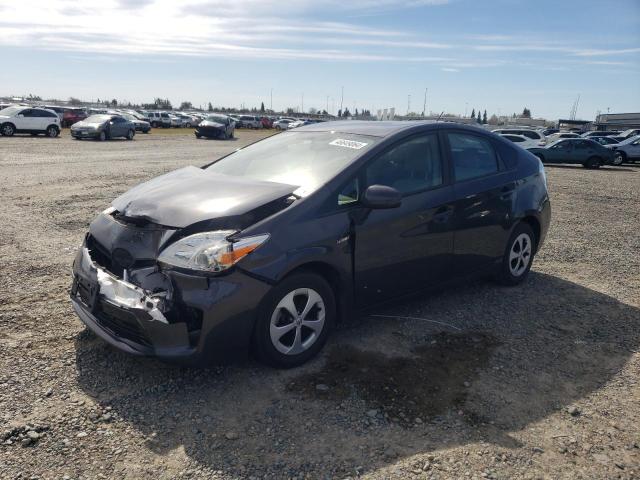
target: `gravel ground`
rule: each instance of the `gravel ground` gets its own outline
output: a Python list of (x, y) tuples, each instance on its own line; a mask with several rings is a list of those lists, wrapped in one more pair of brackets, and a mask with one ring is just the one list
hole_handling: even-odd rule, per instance
[(66, 134), (58, 140), (26, 137), (0, 138), (0, 478), (85, 479), (264, 478), (638, 478), (640, 474), (640, 328), (640, 168), (631, 166), (594, 171), (570, 167), (547, 167), (553, 210), (552, 229), (525, 285), (506, 289), (487, 281), (474, 282), (386, 307), (377, 317), (353, 318), (340, 325), (321, 356), (302, 368), (286, 371), (271, 370), (254, 362), (204, 369), (185, 369), (118, 353), (82, 328), (67, 299), (72, 258), (91, 219), (117, 195), (137, 183), (180, 166), (203, 164), (263, 134), (239, 131), (236, 141), (196, 141), (192, 135), (138, 135), (135, 141), (73, 142)]

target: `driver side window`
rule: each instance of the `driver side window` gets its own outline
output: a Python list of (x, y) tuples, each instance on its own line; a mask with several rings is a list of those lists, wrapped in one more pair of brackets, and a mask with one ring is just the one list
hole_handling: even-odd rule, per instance
[(386, 185), (394, 188), (404, 195), (439, 186), (443, 183), (443, 168), (439, 149), (438, 138), (436, 134), (416, 136), (404, 141), (382, 154), (366, 167), (366, 187), (373, 185)]

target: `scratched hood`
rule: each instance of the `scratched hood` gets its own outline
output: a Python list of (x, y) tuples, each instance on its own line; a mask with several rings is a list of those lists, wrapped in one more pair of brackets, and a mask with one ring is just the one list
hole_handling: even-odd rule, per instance
[(162, 225), (183, 228), (201, 221), (244, 214), (260, 206), (291, 194), (298, 186), (279, 183), (260, 181), (239, 177), (223, 175), (191, 166), (168, 173), (136, 186), (113, 201), (112, 206), (119, 212), (127, 217), (144, 219)]

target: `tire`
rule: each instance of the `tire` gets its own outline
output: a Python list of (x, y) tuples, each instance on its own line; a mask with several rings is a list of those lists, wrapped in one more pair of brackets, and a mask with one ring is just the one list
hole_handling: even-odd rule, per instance
[(199, 139), (203, 136), (198, 133), (195, 133), (196, 138)]
[(0, 128), (0, 133), (1, 135), (10, 137), (14, 135), (15, 133), (15, 127), (13, 124), (9, 123), (4, 123)]
[(107, 135), (105, 131), (104, 130), (100, 132), (100, 133), (96, 139), (100, 141), (105, 141), (107, 139)]
[(130, 141), (134, 139), (135, 133), (135, 131), (133, 130), (129, 130), (126, 136), (126, 139)]
[(60, 133), (60, 132), (57, 126), (53, 125), (50, 125), (46, 130), (46, 135), (50, 138), (57, 138)]
[(582, 165), (586, 168), (591, 169), (599, 169), (602, 163), (600, 157), (594, 156), (589, 158), (588, 158), (586, 162)]
[(187, 128), (191, 128), (191, 123), (186, 123), (185, 127)]
[[(258, 316), (253, 337), (254, 352), (260, 361), (278, 368), (290, 368), (301, 365), (317, 355), (324, 345), (335, 322), (336, 308), (334, 293), (323, 277), (309, 272), (299, 272), (286, 277), (268, 293), (258, 310)], [(304, 308), (309, 306), (311, 298), (311, 307), (303, 318)], [(296, 318), (291, 312), (291, 308), (295, 309)]]
[(279, 124), (278, 126), (277, 124), (276, 129), (278, 131), (282, 130), (282, 129)]
[(154, 122), (151, 123), (152, 128), (158, 128), (158, 123), (154, 121)]
[(521, 222), (517, 224), (512, 233), (507, 244), (498, 276), (497, 277), (498, 282), (507, 286), (514, 286), (523, 282), (527, 277), (533, 262), (535, 254), (537, 240), (531, 227), (526, 223)]
[[(626, 155), (624, 152), (616, 151), (614, 158), (614, 165), (621, 165), (627, 161)], [(619, 158), (619, 163), (616, 163), (616, 162)]]

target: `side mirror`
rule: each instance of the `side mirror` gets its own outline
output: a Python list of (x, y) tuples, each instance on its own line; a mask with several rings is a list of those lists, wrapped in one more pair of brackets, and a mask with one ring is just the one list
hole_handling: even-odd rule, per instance
[(370, 185), (365, 191), (362, 198), (361, 203), (365, 207), (373, 209), (385, 209), (396, 208), (400, 206), (402, 202), (402, 197), (399, 191), (391, 187), (383, 185)]
[(17, 115), (17, 117), (22, 118), (25, 116), (21, 113)]

